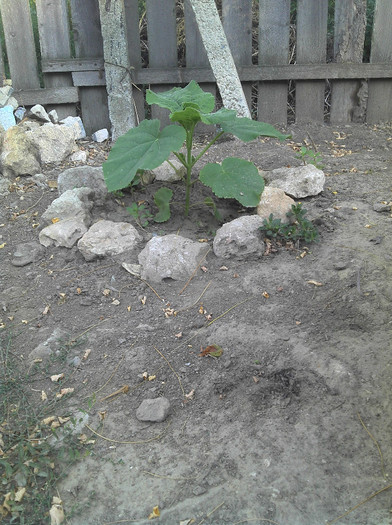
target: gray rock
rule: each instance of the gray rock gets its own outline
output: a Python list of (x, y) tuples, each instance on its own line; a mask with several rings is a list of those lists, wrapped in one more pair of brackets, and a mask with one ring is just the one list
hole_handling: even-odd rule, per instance
[(160, 237), (155, 237), (148, 242), (138, 257), (139, 262), (142, 266), (142, 279), (155, 282), (159, 282), (166, 278), (171, 278), (175, 280), (185, 280), (189, 278), (199, 263), (201, 258), (206, 254), (209, 248), (208, 244), (195, 242), (189, 239), (173, 234)]
[(9, 194), (10, 192), (9, 190), (10, 182), (8, 179), (4, 178), (0, 178), (0, 196), (4, 196)]
[(25, 116), (27, 111), (26, 109), (22, 107), (18, 107), (14, 113), (15, 118), (17, 122), (18, 122), (22, 121)]
[(72, 248), (81, 237), (86, 233), (87, 229), (84, 223), (74, 219), (69, 220), (63, 220), (54, 224), (52, 224), (44, 228), (39, 234), (39, 240), (42, 245), (46, 247), (53, 245), (68, 248)]
[(49, 357), (55, 352), (60, 350), (61, 346), (68, 340), (68, 334), (59, 328), (55, 328), (55, 329), (48, 339), (42, 343), (41, 343), (29, 353), (29, 359), (44, 359)]
[(319, 169), (312, 165), (307, 165), (298, 167), (276, 169), (269, 172), (262, 172), (270, 187), (276, 187), (281, 189), (288, 195), (295, 198), (303, 198), (309, 196), (316, 195), (323, 191), (325, 180), (325, 176), (322, 170)]
[(160, 422), (164, 421), (167, 417), (169, 413), (170, 409), (170, 403), (168, 399), (164, 397), (161, 397), (153, 399), (148, 399), (144, 400), (138, 408), (136, 412), (136, 416), (139, 421), (154, 422)]
[(263, 219), (257, 215), (243, 216), (223, 225), (216, 233), (213, 244), (213, 249), (216, 256), (226, 258), (236, 257), (240, 258), (252, 254), (262, 256), (265, 250), (265, 246), (263, 241), (261, 232), (259, 229), (263, 223)]
[(14, 108), (10, 105), (6, 105), (8, 106), (2, 107), (0, 109), (0, 125), (4, 131), (16, 125), (16, 121), (15, 119), (14, 112), (13, 114)]
[(7, 105), (11, 105), (14, 111), (18, 108), (19, 104), (17, 100), (13, 97), (10, 97), (8, 100)]
[(97, 204), (103, 204), (108, 194), (108, 190), (104, 179), (102, 167), (82, 166), (78, 167), (70, 168), (61, 173), (58, 178), (58, 191), (60, 195), (67, 190), (75, 188), (86, 187), (91, 188), (94, 192), (94, 199)]
[(75, 140), (78, 140), (86, 137), (86, 132), (82, 121), (80, 117), (69, 116), (64, 119), (60, 121), (60, 124), (69, 128), (73, 130), (75, 136)]
[(385, 204), (380, 202), (376, 202), (373, 206), (373, 210), (376, 212), (380, 213), (387, 212), (387, 213), (392, 211), (392, 202)]
[(266, 186), (261, 196), (260, 202), (257, 208), (257, 215), (263, 219), (268, 219), (271, 213), (273, 214), (274, 218), (279, 219), (283, 222), (288, 222), (287, 213), (291, 210), (291, 206), (295, 204), (295, 201), (286, 195), (282, 189)]
[(41, 259), (44, 253), (43, 247), (35, 241), (30, 241), (32, 242), (22, 243), (17, 245), (11, 263), (15, 266), (20, 267), (25, 266), (33, 262), (36, 262)]
[(100, 143), (104, 141), (109, 139), (109, 133), (107, 129), (105, 128), (98, 130), (97, 131), (93, 133), (91, 137), (93, 141)]
[(25, 133), (28, 135), (31, 142), (35, 147), (38, 153), (38, 158), (42, 164), (49, 163), (60, 163), (66, 159), (73, 151), (75, 147), (75, 138), (73, 130), (65, 126), (56, 125), (50, 122), (50, 123), (45, 124), (38, 129)]
[(2, 151), (0, 156), (0, 160), (3, 173), (6, 177), (27, 176), (33, 175), (41, 171), (37, 150), (31, 142), (29, 135), (25, 132), (25, 128), (21, 126), (13, 126), (6, 131), (3, 138)]
[(81, 150), (75, 152), (71, 155), (70, 156), (68, 160), (71, 162), (77, 162), (86, 163), (87, 159), (87, 154), (85, 151)]
[(13, 90), (12, 86), (4, 86), (0, 88), (0, 106), (4, 107), (5, 105), (6, 107), (7, 103), (13, 92)]
[(38, 104), (36, 104), (31, 108), (29, 112), (29, 116), (35, 118), (40, 121), (47, 122), (51, 122), (48, 114), (42, 105)]
[(59, 122), (59, 120), (57, 112), (55, 109), (52, 109), (48, 114), (49, 117), (51, 122), (54, 124), (58, 124)]
[(131, 224), (123, 222), (113, 222), (105, 220), (101, 220), (94, 224), (83, 236), (78, 243), (78, 249), (82, 254), (86, 261), (91, 261), (100, 257), (111, 256), (134, 250), (142, 239), (138, 232)]
[(174, 165), (175, 169), (166, 161), (160, 166), (154, 169), (153, 172), (157, 181), (170, 182), (176, 182), (182, 180), (186, 174), (186, 168), (176, 159), (170, 159), (170, 162)]
[(73, 219), (83, 223), (87, 227), (89, 227), (92, 221), (90, 213), (93, 203), (91, 200), (94, 194), (93, 190), (84, 187), (65, 191), (58, 198), (54, 200), (44, 213), (42, 214), (41, 219), (47, 224), (51, 223), (52, 219), (69, 220)]

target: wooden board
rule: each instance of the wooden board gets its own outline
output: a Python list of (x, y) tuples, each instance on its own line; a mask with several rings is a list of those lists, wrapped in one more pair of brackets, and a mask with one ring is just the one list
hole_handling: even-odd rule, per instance
[[(370, 60), (371, 63), (378, 62), (392, 62), (392, 2), (389, 0), (377, 0), (375, 8)], [(370, 123), (384, 122), (392, 120), (392, 80), (370, 80), (369, 84), (367, 114), (367, 122)]]
[[(214, 81), (215, 79), (212, 72), (207, 55), (196, 21), (193, 10), (190, 4), (189, 0), (185, 0), (184, 5), (185, 39), (186, 37), (186, 66), (192, 68), (203, 68), (210, 71), (212, 82), (201, 82), (195, 77), (189, 79), (186, 83), (190, 82), (192, 79), (198, 82), (200, 86), (203, 90), (212, 94), (215, 99), (217, 89)], [(196, 129), (197, 133), (207, 133), (212, 131), (211, 126), (199, 123)]]
[[(342, 64), (330, 63), (326, 64), (293, 65), (279, 66), (247, 66), (238, 68), (239, 77), (244, 81), (261, 81), (259, 82), (286, 80), (304, 80), (309, 81), (324, 79), (350, 79), (381, 78), (388, 79), (392, 78), (392, 63), (368, 64)], [(199, 82), (214, 82), (214, 76), (212, 70), (206, 67), (192, 68), (145, 68), (138, 70), (132, 70), (132, 79), (135, 84), (149, 84), (153, 85), (157, 82), (161, 84), (184, 84), (189, 82), (193, 79)]]
[[(222, 0), (222, 7), (223, 26), (235, 64), (239, 67), (252, 64), (252, 0)], [(251, 83), (243, 82), (242, 86), (250, 110), (252, 113), (252, 103), (251, 99), (252, 87)]]
[[(177, 67), (178, 63), (177, 54), (176, 13), (176, 0), (146, 0), (148, 45), (149, 53), (149, 67), (161, 67), (166, 68)], [(168, 110), (163, 109), (153, 104), (151, 111), (152, 118), (156, 118), (161, 119), (162, 127), (170, 123)], [(174, 86), (157, 84), (153, 86), (155, 92), (159, 92), (167, 90)]]
[(0, 7), (3, 24), (10, 71), (14, 89), (32, 89), (40, 87), (35, 46), (34, 41), (29, 4), (26, 0), (1, 0)]
[[(327, 31), (328, 9), (328, 0), (298, 0), (297, 7), (297, 39), (296, 58), (298, 64), (315, 64), (325, 62), (326, 58)], [(324, 122), (325, 81), (316, 81), (302, 82), (298, 81), (296, 84), (296, 96), (295, 109), (297, 122)]]
[[(259, 5), (259, 66), (266, 66), (279, 65), (287, 64), (289, 60), (290, 13), (290, 0), (260, 0)], [(271, 83), (261, 82), (258, 85), (258, 120), (265, 121), (274, 124), (287, 124), (287, 118), (288, 81), (276, 82)]]
[[(36, 0), (36, 4), (38, 21), (38, 28), (40, 40), (41, 53), (42, 59), (53, 58), (62, 58), (71, 56), (69, 32), (69, 26), (66, 0), (58, 0), (54, 2), (51, 0)], [(66, 73), (56, 73), (54, 74), (44, 74), (44, 81), (45, 87), (59, 87), (72, 86), (72, 78), (70, 74)], [(72, 104), (64, 104), (59, 99), (58, 103), (50, 107), (45, 106), (47, 110), (55, 109), (60, 119), (64, 118), (70, 115), (76, 116), (76, 106)]]
[[(142, 64), (140, 39), (139, 22), (138, 0), (124, 0), (125, 8), (127, 31), (129, 62), (132, 68), (141, 68)], [(145, 105), (144, 94), (141, 86), (136, 86), (133, 91), (133, 95), (135, 107), (136, 120), (137, 124), (145, 118)]]
[[(103, 128), (110, 129), (110, 122), (108, 108), (106, 88), (101, 86), (105, 86), (106, 81), (103, 69), (98, 74), (90, 71), (81, 71), (77, 73), (72, 73), (72, 78), (74, 85), (80, 87), (80, 94), (81, 116), (87, 134), (90, 135), (96, 131)], [(71, 5), (72, 23), (76, 57), (81, 58), (103, 56), (103, 44), (100, 23), (99, 10), (98, 3), (94, 0), (71, 0)]]
[(77, 87), (55, 87), (51, 88), (28, 90), (15, 91), (13, 95), (21, 105), (28, 106), (32, 106), (36, 104), (40, 104), (45, 106), (50, 105), (55, 105), (61, 99), (65, 104), (69, 103), (76, 104), (79, 100), (79, 95)]
[[(334, 57), (337, 62), (342, 63), (346, 62), (355, 63), (362, 63), (366, 24), (366, 0), (335, 0), (335, 19), (334, 42)], [(331, 123), (351, 122), (358, 117), (358, 99), (357, 95), (361, 85), (361, 81), (354, 81), (340, 80), (331, 83), (332, 92), (330, 118)]]

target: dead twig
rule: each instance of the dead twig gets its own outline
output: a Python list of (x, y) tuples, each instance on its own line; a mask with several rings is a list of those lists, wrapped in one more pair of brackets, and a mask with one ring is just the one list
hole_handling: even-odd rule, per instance
[(185, 311), (197, 305), (204, 294), (207, 290), (209, 286), (210, 286), (212, 281), (210, 281), (206, 286), (196, 301), (189, 306), (186, 307), (178, 310), (177, 309), (177, 313)]
[(384, 479), (388, 478), (387, 477), (385, 472), (383, 455), (377, 441), (368, 429), (364, 422), (363, 421), (358, 411), (357, 415), (358, 417), (360, 422), (367, 433), (374, 443), (378, 451), (380, 457), (381, 465), (381, 469)]
[(177, 378), (182, 392), (184, 399), (186, 394), (184, 389), (180, 378), (178, 374), (173, 368), (169, 361), (168, 360), (163, 354), (163, 353), (154, 346), (154, 348), (157, 352), (167, 363), (169, 367), (175, 375)]
[(184, 286), (181, 290), (178, 295), (181, 295), (186, 288), (194, 277), (197, 271), (207, 256), (211, 249), (212, 248), (209, 248), (205, 255), (204, 255), (200, 261), (192, 274)]
[(356, 505), (343, 514), (339, 516), (333, 520), (326, 523), (326, 525), (331, 525), (335, 523), (349, 514), (361, 506), (366, 503), (379, 494), (383, 492), (392, 488), (392, 484), (391, 484), (386, 487), (385, 487), (374, 493), (367, 498)]
[(217, 510), (222, 506), (223, 506), (225, 502), (222, 502), (206, 515), (206, 517), (201, 520), (197, 525), (202, 525), (202, 523), (204, 523), (207, 518), (208, 518)]
[(162, 438), (165, 434), (171, 423), (170, 421), (163, 431), (159, 434), (153, 437), (146, 440), (134, 441), (121, 441), (109, 438), (100, 434), (89, 426), (88, 424), (85, 425), (93, 434), (105, 440), (106, 441), (113, 443), (122, 444), (143, 444), (158, 440)]
[(108, 395), (100, 399), (99, 401), (102, 402), (106, 400), (114, 397), (122, 393), (126, 394), (127, 393), (129, 392), (129, 386), (127, 385), (125, 385), (119, 389), (111, 394)]

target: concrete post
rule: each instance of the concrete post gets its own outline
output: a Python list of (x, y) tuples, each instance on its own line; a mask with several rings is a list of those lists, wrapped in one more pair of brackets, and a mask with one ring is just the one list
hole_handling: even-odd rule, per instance
[(130, 129), (136, 126), (134, 106), (132, 95), (132, 85), (130, 73), (130, 65), (128, 53), (127, 34), (125, 19), (125, 15), (124, 0), (99, 0), (100, 17), (103, 42), (105, 66), (106, 86), (108, 97), (109, 116), (112, 126), (112, 140), (114, 141)]
[(219, 16), (214, 0), (190, 0), (195, 16), (204, 46), (219, 89), (224, 105), (228, 109), (232, 109), (236, 110), (238, 116), (251, 118), (250, 113), (237, 71)]

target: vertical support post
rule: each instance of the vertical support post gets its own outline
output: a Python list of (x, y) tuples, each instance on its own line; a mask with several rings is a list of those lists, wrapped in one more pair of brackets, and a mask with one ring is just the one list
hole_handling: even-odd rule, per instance
[(224, 32), (214, 0), (190, 0), (209, 61), (219, 88), (222, 99), (225, 107), (229, 109), (234, 109), (240, 117), (246, 117), (251, 118), (250, 113), (232, 55)]
[(105, 64), (106, 86), (108, 94), (108, 99), (109, 115), (112, 126), (112, 140), (114, 141), (120, 136), (127, 132), (131, 128), (135, 127), (135, 116), (132, 93), (132, 84), (130, 70), (131, 66), (129, 60), (127, 38), (127, 30), (125, 20), (125, 13), (124, 0), (99, 0), (100, 15)]

